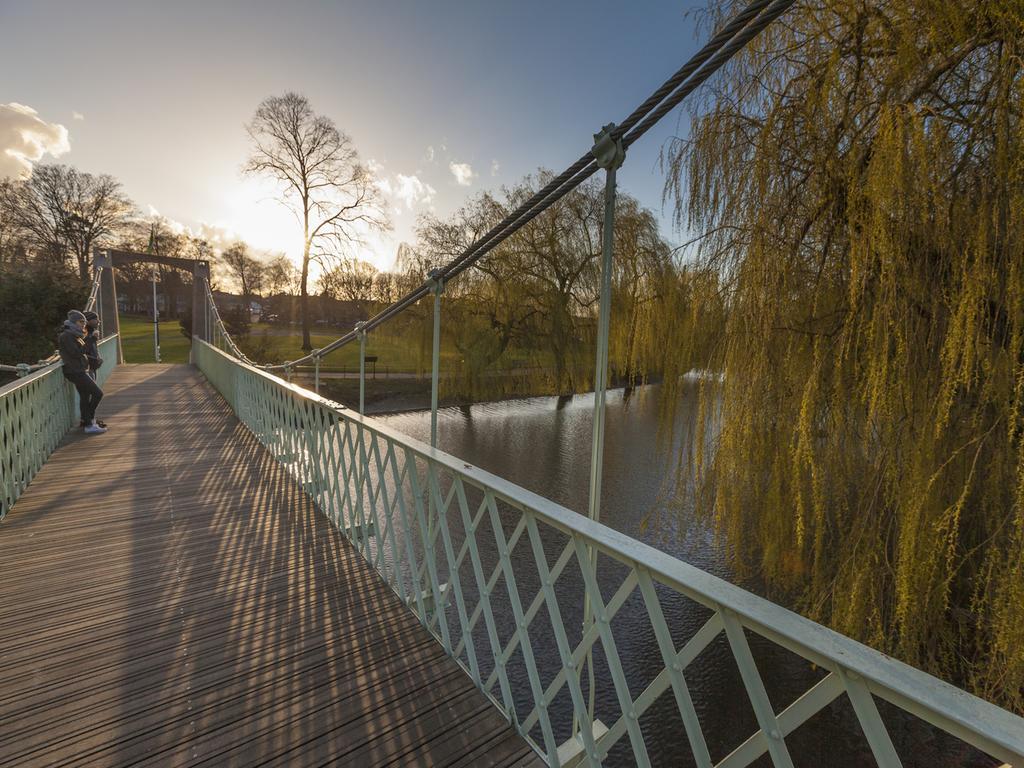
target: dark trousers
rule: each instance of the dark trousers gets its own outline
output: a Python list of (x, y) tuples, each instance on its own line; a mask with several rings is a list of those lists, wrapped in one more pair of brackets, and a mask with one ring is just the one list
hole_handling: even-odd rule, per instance
[(93, 379), (86, 372), (79, 372), (68, 377), (75, 387), (80, 397), (81, 420), (87, 425), (91, 423), (94, 418), (97, 407), (103, 396), (103, 392)]

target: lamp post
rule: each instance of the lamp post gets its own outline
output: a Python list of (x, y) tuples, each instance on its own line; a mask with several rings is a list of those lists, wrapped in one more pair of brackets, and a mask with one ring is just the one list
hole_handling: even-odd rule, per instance
[(154, 338), (154, 354), (156, 363), (161, 363), (160, 352), (159, 329), (159, 313), (157, 301), (157, 266), (153, 264), (152, 273), (153, 320)]

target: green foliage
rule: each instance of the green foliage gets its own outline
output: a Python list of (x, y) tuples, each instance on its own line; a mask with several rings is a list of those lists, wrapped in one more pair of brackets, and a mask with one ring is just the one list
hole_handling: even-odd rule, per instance
[[(457, 363), (447, 379), (445, 391), (462, 400), (488, 399), (518, 393), (570, 394), (592, 388), (604, 210), (604, 186), (597, 179), (583, 184), (495, 248), (487, 256), (445, 288), (443, 331), (459, 353)], [(621, 189), (616, 198), (610, 357), (613, 376), (631, 385), (661, 374), (664, 357), (664, 323), (690, 323), (695, 318), (687, 302), (694, 276), (681, 269), (659, 230), (656, 218)], [(418, 229), (419, 251), (404, 254), (408, 275), (425, 274), (429, 267), (448, 262), (551, 179), (550, 172), (543, 170), (502, 191), (501, 197), (483, 193), (446, 220), (424, 219)], [(430, 308), (423, 303), (413, 312), (419, 321), (410, 325), (410, 335), (418, 338), (429, 366)], [(721, 321), (720, 315), (709, 312), (697, 321)]]
[(236, 340), (248, 335), (250, 328), (250, 313), (246, 306), (238, 305), (224, 310), (221, 314), (222, 319), (229, 334)]
[[(1024, 710), (1024, 259), (1024, 128), (1021, 121), (1024, 5), (978, 0), (831, 0), (799, 4), (740, 56), (694, 114), (692, 138), (669, 148), (670, 186), (679, 218), (704, 234), (697, 265), (722, 275), (727, 314), (724, 334), (708, 360), (725, 373), (722, 388), (704, 388), (705, 429), (717, 437), (715, 450), (697, 458), (706, 493), (702, 508), (728, 540), (740, 571), (759, 573), (774, 591), (792, 594), (806, 614), (1018, 711)], [(716, 1), (711, 19), (721, 18), (733, 4)]]
[(24, 264), (19, 266), (9, 265), (0, 267), (0, 362), (10, 365), (35, 362), (52, 354), (56, 348), (58, 332), (70, 309), (81, 309), (88, 297), (88, 289), (65, 268), (44, 264)]

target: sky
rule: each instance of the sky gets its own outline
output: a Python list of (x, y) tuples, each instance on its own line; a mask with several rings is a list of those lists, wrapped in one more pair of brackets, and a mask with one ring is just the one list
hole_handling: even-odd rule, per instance
[[(244, 127), (263, 98), (296, 90), (348, 135), (386, 194), (393, 229), (351, 254), (388, 269), (401, 242), (414, 242), (417, 216), (427, 213), (445, 217), (482, 190), (496, 190), (543, 166), (560, 172), (590, 148), (593, 134), (608, 122), (621, 120), (700, 48), (693, 9), (701, 3), (637, 0), (628, 4), (588, 0), (495, 2), (462, 0), (331, 2), (63, 2), (0, 0), (0, 173), (14, 174), (31, 161), (68, 163), (88, 172), (113, 174), (144, 213), (157, 213), (217, 242), (237, 237), (262, 250), (301, 256), (301, 229), (271, 183), (243, 177), (241, 170), (251, 147)], [(661, 203), (665, 179), (658, 160), (667, 139), (686, 133), (685, 102), (629, 150), (618, 184), (661, 217), (664, 234), (675, 243), (684, 237), (671, 227), (671, 205)]]

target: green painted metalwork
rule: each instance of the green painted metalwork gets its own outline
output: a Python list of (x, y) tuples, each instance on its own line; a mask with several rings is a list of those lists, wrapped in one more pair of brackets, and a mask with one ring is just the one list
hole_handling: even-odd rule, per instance
[(358, 324), (359, 338), (359, 414), (365, 414), (365, 369), (366, 347), (366, 337), (367, 335), (361, 324)]
[[(595, 142), (592, 152), (600, 167), (605, 168), (604, 215), (602, 234), (602, 258), (597, 341), (595, 354), (594, 405), (592, 424), (592, 443), (588, 505), (588, 516), (594, 521), (600, 520), (600, 505), (604, 446), (606, 391), (608, 380), (608, 356), (611, 301), (611, 281), (613, 270), (614, 221), (616, 192), (616, 173), (624, 160), (625, 154), (621, 139), (615, 140), (613, 134), (615, 127), (614, 123), (605, 126), (600, 133), (594, 135)], [(588, 654), (585, 665), (588, 679), (588, 716), (586, 722), (593, 725), (596, 688), (592, 655)], [(588, 595), (584, 595), (584, 629), (592, 622), (592, 605)], [(574, 717), (573, 738), (579, 732), (582, 724), (578, 717)], [(591, 550), (589, 554), (592, 561), (596, 552)]]
[[(78, 424), (78, 397), (73, 385), (63, 377), (59, 360), (0, 388), (0, 521), (4, 518), (50, 455), (69, 431)], [(101, 340), (98, 351), (105, 362), (97, 372), (97, 382), (102, 385), (116, 365), (119, 340), (116, 334)]]
[[(1024, 720), (579, 514), (246, 363), (197, 339), (196, 362), (248, 427), (373, 566), (487, 696), (550, 765), (559, 766), (557, 746), (572, 737), (571, 711), (579, 721), (583, 763), (600, 766), (614, 745), (627, 742), (638, 766), (647, 764), (644, 714), (664, 696), (675, 702), (682, 721), (680, 744), (688, 743), (697, 766), (746, 767), (767, 753), (775, 766), (790, 765), (789, 735), (845, 693), (879, 765), (900, 765), (876, 702), (880, 698), (1009, 764), (1024, 764)], [(711, 756), (687, 684), (688, 671), (707, 647), (724, 633), (757, 719), (757, 730), (729, 754)], [(818, 666), (824, 677), (779, 712), (771, 703), (746, 639), (757, 634)], [(611, 693), (614, 702), (594, 714), (611, 725), (606, 732), (594, 727), (577, 674), (588, 653), (600, 647), (608, 669), (595, 683)], [(639, 634), (649, 635), (664, 667), (648, 681), (627, 680), (619, 649)], [(710, 615), (703, 626), (680, 644), (673, 639), (664, 605), (682, 596), (703, 606)], [(560, 602), (577, 606), (589, 599), (596, 619), (585, 626), (566, 620)], [(535, 632), (552, 636), (558, 657), (538, 656)], [(620, 585), (607, 599), (597, 585), (614, 580)], [(633, 606), (630, 621), (621, 618), (627, 604)], [(648, 623), (635, 619), (638, 606)]]
[(432, 280), (433, 306), (432, 362), (431, 391), (431, 446), (437, 448), (438, 420), (439, 378), (440, 354), (441, 312), (441, 298), (444, 288), (444, 282), (438, 270), (432, 270), (428, 276)]

